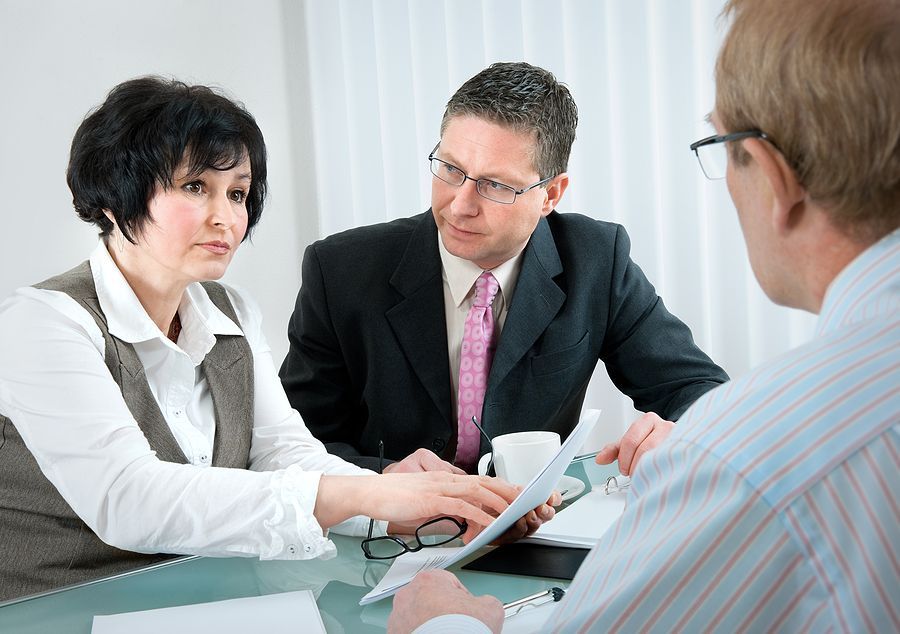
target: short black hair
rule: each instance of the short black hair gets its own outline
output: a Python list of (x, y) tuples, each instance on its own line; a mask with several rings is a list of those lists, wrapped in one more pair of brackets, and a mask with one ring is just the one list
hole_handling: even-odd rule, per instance
[(577, 107), (567, 87), (558, 81), (551, 72), (524, 62), (501, 62), (493, 64), (466, 81), (448, 101), (441, 124), (442, 136), (451, 119), (460, 116), (475, 116), (520, 132), (533, 134), (535, 138), (535, 155), (531, 160), (541, 179), (553, 177), (566, 171), (578, 121)]
[(266, 151), (263, 135), (251, 114), (240, 104), (209, 87), (153, 76), (147, 76), (123, 82), (112, 89), (103, 104), (89, 113), (80, 125), (73, 138), (67, 172), (67, 182), (73, 196), (73, 204), (80, 218), (99, 227), (101, 237), (107, 239), (114, 226), (104, 211), (111, 212), (124, 237), (133, 243), (150, 219), (148, 204), (159, 185), (167, 189), (172, 187), (176, 170), (186, 159), (189, 175), (197, 175), (208, 169), (229, 170), (248, 157), (251, 168), (251, 183), (246, 200), (248, 219), (247, 238), (260, 218), (267, 190)]

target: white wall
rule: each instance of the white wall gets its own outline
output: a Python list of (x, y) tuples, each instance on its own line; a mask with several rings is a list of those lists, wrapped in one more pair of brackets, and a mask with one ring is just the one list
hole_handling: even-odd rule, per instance
[(287, 350), (286, 325), (299, 284), (299, 261), (303, 247), (318, 235), (311, 168), (304, 55), (302, 14), (295, 3), (266, 0), (250, 3), (234, 0), (155, 0), (151, 2), (104, 0), (73, 2), (66, 0), (0, 0), (0, 121), (4, 122), (0, 145), (0, 189), (3, 193), (3, 229), (0, 235), (0, 296), (65, 270), (86, 258), (96, 241), (94, 228), (76, 218), (64, 177), (72, 135), (88, 110), (102, 102), (110, 88), (125, 79), (152, 73), (173, 76), (191, 83), (215, 84), (246, 105), (257, 120), (265, 136), (269, 152), (270, 198), (254, 237), (240, 248), (225, 281), (250, 289), (263, 308), (267, 335), (277, 363)]
[[(812, 318), (772, 306), (761, 294), (750, 271), (735, 216), (724, 185), (703, 180), (687, 145), (711, 132), (703, 120), (713, 103), (712, 68), (721, 33), (714, 22), (723, 0), (260, 0), (153, 0), (0, 0), (0, 122), (0, 189), (4, 194), (4, 230), (0, 235), (0, 298), (84, 260), (95, 241), (95, 231), (75, 217), (64, 175), (71, 136), (87, 110), (101, 102), (113, 84), (150, 72), (221, 86), (248, 106), (265, 134), (269, 149), (270, 199), (252, 244), (244, 244), (225, 280), (249, 288), (262, 306), (273, 356), (278, 364), (287, 350), (285, 329), (299, 282), (299, 263), (303, 248), (317, 237), (348, 227), (414, 214), (428, 207), (430, 181), (424, 157), (436, 141), (443, 104), (459, 84), (492, 61), (522, 59), (546, 67), (569, 85), (580, 108), (580, 125), (570, 164), (571, 185), (560, 209), (624, 223), (633, 240), (633, 253), (672, 311), (691, 325), (698, 343), (734, 376), (810, 336)], [(604, 408), (611, 421), (623, 426), (635, 413), (599, 369), (588, 396), (587, 406)]]

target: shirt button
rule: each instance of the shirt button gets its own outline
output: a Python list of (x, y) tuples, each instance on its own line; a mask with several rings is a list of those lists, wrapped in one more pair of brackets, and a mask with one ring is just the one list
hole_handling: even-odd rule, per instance
[(200, 461), (205, 464), (209, 462), (209, 456), (207, 455), (201, 455), (200, 457)]
[(175, 410), (174, 414), (175, 414), (176, 417), (180, 417), (182, 414), (182, 410)]
[(308, 553), (311, 552), (312, 548), (310, 545), (305, 545), (304, 547), (304, 551)]
[(446, 444), (445, 440), (442, 438), (437, 438), (433, 440), (432, 444), (434, 452), (438, 452), (443, 450)]
[(291, 555), (296, 554), (297, 550), (296, 546), (292, 544), (291, 544), (287, 546), (287, 549), (288, 553), (293, 554)]

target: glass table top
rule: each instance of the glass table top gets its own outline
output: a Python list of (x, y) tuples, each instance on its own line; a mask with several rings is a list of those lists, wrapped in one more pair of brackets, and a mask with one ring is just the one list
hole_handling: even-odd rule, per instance
[[(330, 560), (284, 561), (260, 561), (256, 559), (190, 557), (180, 558), (131, 572), (1, 604), (0, 609), (0, 632), (30, 633), (63, 632), (74, 634), (90, 634), (94, 615), (119, 613), (308, 589), (314, 593), (327, 632), (384, 632), (392, 605), (391, 598), (361, 607), (358, 601), (382, 578), (390, 563), (365, 560), (360, 547), (361, 538), (332, 535), (338, 554)], [(473, 594), (491, 594), (506, 602), (556, 586), (569, 585), (553, 579), (484, 573), (459, 569), (482, 552), (449, 568)], [(587, 461), (571, 465), (566, 473), (587, 483), (603, 481), (615, 471), (610, 467), (599, 467)]]

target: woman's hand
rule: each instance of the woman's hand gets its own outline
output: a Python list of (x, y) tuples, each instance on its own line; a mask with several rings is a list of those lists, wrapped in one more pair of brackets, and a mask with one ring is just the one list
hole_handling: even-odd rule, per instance
[(519, 489), (497, 478), (451, 474), (446, 472), (427, 472), (423, 473), (391, 473), (374, 476), (321, 476), (314, 514), (321, 527), (327, 528), (356, 515), (363, 515), (377, 519), (406, 525), (419, 524), (435, 517), (446, 515), (464, 520), (470, 525), (464, 537), (470, 539), (508, 507), (518, 494)]
[[(502, 535), (492, 542), (493, 546), (506, 543), (510, 543), (531, 535), (544, 523), (551, 520), (555, 514), (555, 507), (562, 503), (561, 495), (557, 491), (553, 491), (546, 503), (538, 506), (519, 519)], [(390, 534), (413, 534), (422, 522), (414, 521), (412, 522), (390, 522), (386, 531)], [(473, 539), (486, 527), (470, 525), (469, 529), (461, 537), (463, 543), (468, 543)], [(517, 490), (517, 496), (523, 487), (517, 485), (509, 485)]]

